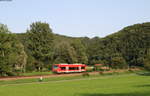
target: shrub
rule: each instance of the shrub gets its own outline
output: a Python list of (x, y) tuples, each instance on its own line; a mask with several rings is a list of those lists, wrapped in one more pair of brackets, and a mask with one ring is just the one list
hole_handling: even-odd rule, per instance
[(87, 66), (86, 69), (87, 72), (92, 72), (94, 69), (95, 68), (91, 66)]
[(12, 72), (7, 72), (7, 74), (6, 72), (7, 76), (17, 76), (19, 74)]
[(122, 69), (127, 67), (127, 64), (124, 58), (122, 57), (113, 57), (111, 60), (112, 65), (111, 63), (112, 68), (116, 69), (120, 68), (119, 69), (121, 68)]
[(150, 57), (148, 57), (144, 59), (144, 67), (146, 70), (150, 71)]

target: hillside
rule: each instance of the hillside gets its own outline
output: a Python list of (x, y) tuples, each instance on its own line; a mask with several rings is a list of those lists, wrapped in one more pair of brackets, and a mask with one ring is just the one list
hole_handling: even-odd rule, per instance
[(32, 23), (26, 33), (15, 34), (10, 32), (6, 25), (1, 24), (0, 27), (0, 39), (1, 37), (0, 44), (0, 49), (1, 47), (0, 54), (1, 52), (0, 59), (0, 71), (1, 75), (10, 75), (18, 73), (16, 72), (39, 71), (44, 71), (51, 68), (52, 64), (59, 63), (84, 63), (88, 65), (98, 64), (101, 63), (113, 68), (127, 68), (133, 66), (143, 66), (149, 69), (150, 67), (149, 60), (150, 62), (150, 24), (149, 22), (140, 24), (137, 24), (126, 27), (119, 31), (103, 38), (96, 37), (94, 38), (82, 37), (78, 38), (65, 36), (53, 33), (51, 27), (50, 29), (49, 24), (40, 22), (34, 22), (36, 23)]
[[(107, 64), (111, 64), (109, 65), (112, 66), (115, 64), (126, 64), (130, 66), (134, 65), (137, 66), (143, 66), (144, 64), (144, 59), (147, 58), (148, 53), (149, 55), (150, 41), (150, 23), (145, 23), (141, 24), (137, 24), (130, 26), (126, 27), (118, 32), (110, 35), (106, 37), (101, 39), (95, 38), (91, 40), (91, 42), (93, 41), (92, 45), (89, 46), (95, 46), (91, 48), (91, 56), (95, 56), (91, 58), (95, 61), (100, 60), (100, 62), (103, 62)], [(93, 54), (94, 53), (96, 54)]]

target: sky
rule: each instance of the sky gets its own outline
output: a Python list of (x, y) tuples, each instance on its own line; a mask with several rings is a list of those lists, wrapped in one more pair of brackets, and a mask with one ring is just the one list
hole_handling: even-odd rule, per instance
[(11, 32), (16, 33), (22, 33), (26, 32), (27, 29), (29, 29), (29, 25), (37, 21), (45, 22), (49, 23), (54, 33), (68, 36), (77, 37), (96, 37), (94, 36), (104, 37), (118, 31), (127, 26), (132, 25), (138, 23), (149, 22), (150, 20), (150, 0), (12, 0), (11, 2), (7, 1), (2, 1), (0, 0), (0, 23), (5, 24), (7, 25)]

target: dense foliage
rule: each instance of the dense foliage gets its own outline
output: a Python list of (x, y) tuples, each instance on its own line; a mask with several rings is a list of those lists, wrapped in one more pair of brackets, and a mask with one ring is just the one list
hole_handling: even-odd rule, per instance
[(18, 40), (16, 35), (11, 33), (10, 32), (7, 27), (6, 25), (0, 24), (0, 74), (3, 75), (10, 75), (14, 73), (15, 72), (17, 73), (19, 71), (24, 72), (25, 70), (26, 64), (27, 60), (26, 62), (27, 56), (25, 50), (24, 52), (24, 47), (22, 43)]
[[(89, 50), (91, 51), (89, 51), (92, 57), (93, 56), (90, 61), (100, 61), (103, 62), (108, 65), (113, 67), (115, 63), (114, 60), (118, 58), (119, 62), (120, 62), (119, 65), (121, 67), (120, 65), (122, 65), (122, 67), (131, 66), (144, 66), (144, 59), (147, 58), (147, 57), (149, 53), (148, 51), (150, 47), (150, 23), (144, 23), (142, 24), (138, 24), (131, 26), (125, 28), (114, 34), (113, 34), (101, 39), (95, 38), (93, 39), (92, 46)], [(96, 62), (92, 62), (94, 63)]]
[(49, 24), (40, 22), (33, 22), (30, 26), (26, 33), (14, 34), (9, 31), (6, 25), (0, 24), (0, 74), (5, 75), (16, 74), (17, 72), (36, 71), (42, 71), (47, 70), (51, 68), (52, 64), (61, 63), (69, 63), (67, 64), (76, 63), (83, 63), (89, 65), (100, 64), (100, 63), (113, 68), (127, 68), (133, 66), (142, 66), (150, 70), (150, 23), (136, 24), (125, 28), (116, 33), (110, 35), (103, 38), (96, 37), (94, 38), (83, 37), (79, 38), (69, 37), (56, 34), (53, 33), (51, 28), (50, 28)]

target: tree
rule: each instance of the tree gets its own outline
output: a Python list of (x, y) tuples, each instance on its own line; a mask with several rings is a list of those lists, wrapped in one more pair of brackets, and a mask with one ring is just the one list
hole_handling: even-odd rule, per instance
[(0, 24), (0, 74), (3, 75), (9, 75), (14, 73), (15, 71), (16, 73), (16, 69), (19, 70), (23, 71), (24, 70), (25, 72), (26, 58), (27, 58), (26, 54), (24, 50), (24, 46), (20, 43), (15, 34), (10, 33), (10, 32), (7, 27), (6, 25)]
[(9, 61), (8, 59), (9, 63), (13, 64), (14, 70), (13, 68), (14, 72), (16, 71), (17, 73), (17, 71), (21, 72), (25, 72), (26, 70), (25, 71), (26, 67), (27, 59), (27, 55), (25, 51), (24, 52), (24, 48), (23, 44), (22, 44), (17, 40), (16, 39), (12, 47), (16, 49), (12, 50), (14, 51), (10, 53), (8, 57), (9, 57)]
[(66, 63), (71, 64), (79, 62), (78, 61), (76, 52), (74, 48), (75, 47), (72, 47), (70, 43), (66, 41), (61, 41), (63, 42), (59, 42), (59, 44), (55, 44), (54, 50), (53, 61), (54, 59), (53, 63), (55, 64), (56, 63)]
[(49, 24), (40, 22), (34, 22), (36, 23), (32, 23), (30, 26), (30, 28), (31, 29), (27, 30), (27, 40), (26, 45), (27, 43), (27, 48), (28, 52), (27, 53), (35, 58), (36, 62), (37, 62), (36, 65), (38, 65), (39, 68), (37, 69), (42, 70), (43, 68), (47, 68), (51, 62), (50, 62), (52, 57), (53, 43), (53, 35), (52, 30), (49, 26)]
[[(37, 22), (32, 24), (31, 24), (30, 28), (27, 33), (21, 34), (18, 35), (21, 41), (25, 48), (25, 51), (29, 57), (27, 62), (28, 62), (27, 66), (30, 70), (39, 69), (38, 66), (42, 69), (42, 67), (46, 67), (52, 63), (83, 63), (91, 65), (93, 65), (96, 63), (103, 63), (108, 66), (111, 66), (116, 68), (120, 68), (128, 66), (130, 67), (133, 66), (141, 66), (141, 67), (149, 65), (148, 62), (148, 57), (147, 53), (149, 48), (150, 48), (150, 22), (145, 23), (141, 24), (137, 24), (126, 27), (119, 31), (113, 34), (107, 36), (103, 38), (95, 37), (91, 39), (86, 37), (77, 38), (65, 36), (57, 34), (52, 34), (51, 29), (50, 29), (48, 24), (46, 23)], [(8, 29), (6, 28), (2, 28), (6, 30)], [(9, 42), (7, 46), (7, 42), (6, 45), (7, 47), (9, 44)], [(30, 67), (28, 66), (32, 66), (32, 68)]]
[(145, 53), (146, 55), (147, 50), (150, 46), (150, 23), (145, 23), (141, 24), (137, 24), (130, 26), (124, 28), (118, 32), (110, 35), (103, 38), (95, 38), (91, 39), (92, 44), (89, 44), (88, 52), (89, 54), (89, 61), (91, 61), (91, 63), (96, 62), (100, 60), (104, 60), (107, 61), (108, 66), (110, 63), (111, 65), (112, 59), (113, 58), (119, 57), (114, 55), (116, 53), (120, 54), (121, 58), (124, 58), (125, 62), (130, 66), (144, 66), (143, 60), (145, 57)]
[(147, 52), (147, 53), (144, 60), (144, 65), (145, 69), (146, 69), (150, 71), (150, 48)]
[(86, 49), (84, 45), (82, 44), (81, 40), (73, 40), (72, 44), (71, 44), (73, 47), (76, 53), (76, 57), (78, 61), (78, 63), (80, 63), (87, 64), (88, 62), (88, 58), (86, 53)]
[(128, 67), (126, 62), (124, 58), (122, 57), (113, 57), (111, 61), (112, 62), (111, 65), (112, 68), (127, 68)]

